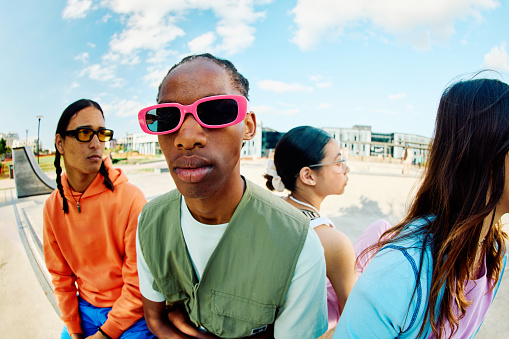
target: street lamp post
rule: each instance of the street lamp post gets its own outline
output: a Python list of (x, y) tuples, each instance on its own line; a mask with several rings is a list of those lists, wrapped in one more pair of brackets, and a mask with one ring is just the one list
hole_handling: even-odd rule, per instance
[(28, 140), (27, 142), (28, 138), (28, 133), (29, 129), (26, 129), (26, 133), (25, 146), (28, 146)]
[(40, 152), (40, 122), (43, 117), (44, 116), (39, 115), (35, 117), (38, 119), (38, 131), (37, 146), (38, 162), (39, 164)]

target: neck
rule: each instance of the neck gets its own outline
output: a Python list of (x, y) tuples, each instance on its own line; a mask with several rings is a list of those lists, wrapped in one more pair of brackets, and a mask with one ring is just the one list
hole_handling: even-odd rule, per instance
[(188, 208), (191, 213), (196, 220), (204, 224), (213, 225), (228, 223), (233, 215), (244, 193), (246, 184), (239, 173), (238, 180), (233, 181), (232, 185), (226, 185), (212, 196), (204, 198), (191, 198), (185, 197), (185, 201)]
[(90, 185), (94, 180), (98, 173), (92, 174), (83, 174), (73, 173), (67, 172), (67, 176), (68, 182), (71, 188), (76, 192), (78, 192), (83, 193)]
[(305, 205), (309, 205), (316, 209), (317, 212), (321, 211), (320, 210), (321, 203), (323, 200), (323, 198), (321, 198), (312, 193), (308, 194), (302, 194), (304, 193), (298, 191), (294, 191), (290, 195), (293, 199), (286, 200), (292, 203), (291, 204), (300, 209), (302, 209), (308, 207), (310, 207)]
[[(504, 214), (500, 213), (496, 210), (492, 212), (484, 219), (483, 224), (481, 231), (479, 242), (482, 242), (488, 235), (491, 229), (491, 227), (495, 227), (495, 224), (500, 221), (500, 220), (503, 215)], [(493, 219), (493, 223), (492, 225), (492, 221)], [(492, 214), (495, 213), (494, 215)]]

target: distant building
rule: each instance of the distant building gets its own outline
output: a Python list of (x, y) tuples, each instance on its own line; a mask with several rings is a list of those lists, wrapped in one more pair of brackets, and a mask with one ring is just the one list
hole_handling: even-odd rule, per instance
[(340, 147), (348, 150), (348, 155), (370, 156), (371, 137), (372, 133), (371, 130), (371, 126), (356, 125), (351, 128), (339, 128), (327, 127), (321, 128), (332, 136), (338, 143)]
[(356, 125), (351, 128), (324, 127), (323, 129), (331, 135), (339, 144), (343, 148), (347, 149), (349, 155), (369, 156), (376, 156), (380, 155), (384, 157), (390, 156), (391, 158), (401, 159), (403, 155), (404, 149), (408, 146), (413, 157), (415, 164), (424, 163), (427, 157), (427, 152), (431, 139), (426, 137), (412, 134), (400, 133), (377, 133), (371, 131), (371, 126)]
[(275, 148), (277, 143), (279, 140), (285, 133), (281, 132), (265, 127), (263, 127), (262, 130), (261, 153), (262, 158), (263, 157), (267, 157), (271, 156)]
[(150, 155), (158, 155), (162, 154), (158, 141), (158, 136), (144, 133), (135, 133), (127, 136), (127, 140), (129, 140), (128, 145), (132, 145), (127, 147), (128, 150), (131, 149), (141, 154)]
[(257, 125), (255, 137), (253, 139), (244, 141), (244, 144), (241, 151), (241, 157), (249, 157), (256, 158), (262, 156), (262, 145), (263, 129), (261, 121), (257, 121)]
[(30, 136), (32, 137), (28, 137), (25, 139), (21, 139), (23, 140), (17, 139), (13, 140), (11, 148), (22, 147), (27, 146), (31, 148), (33, 152), (33, 153), (37, 155), (37, 151), (40, 150), (41, 153), (43, 149), (42, 144), (43, 143), (39, 141), (39, 150), (37, 147), (37, 136)]
[(12, 147), (14, 140), (18, 140), (19, 138), (18, 133), (12, 132), (8, 132), (10, 133), (0, 133), (0, 139), (2, 139), (6, 140), (6, 146), (12, 148)]

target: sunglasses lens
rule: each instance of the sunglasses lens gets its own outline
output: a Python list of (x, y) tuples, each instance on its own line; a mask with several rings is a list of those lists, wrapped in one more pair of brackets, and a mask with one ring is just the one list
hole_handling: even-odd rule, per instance
[(227, 124), (233, 122), (237, 118), (238, 114), (238, 107), (237, 102), (233, 99), (217, 99), (213, 100), (207, 101), (200, 103), (197, 107), (197, 113), (199, 118), (204, 124), (213, 126), (217, 126)]
[(77, 132), (78, 140), (80, 141), (87, 142), (91, 140), (93, 136), (93, 130), (89, 129), (79, 129)]
[(145, 116), (145, 120), (148, 128), (151, 132), (163, 132), (171, 130), (177, 127), (179, 123), (180, 119), (180, 109), (177, 107), (160, 107), (162, 108), (153, 109), (147, 112)]
[(111, 130), (101, 130), (97, 133), (99, 141), (104, 142), (109, 141), (111, 140), (113, 135), (113, 131)]

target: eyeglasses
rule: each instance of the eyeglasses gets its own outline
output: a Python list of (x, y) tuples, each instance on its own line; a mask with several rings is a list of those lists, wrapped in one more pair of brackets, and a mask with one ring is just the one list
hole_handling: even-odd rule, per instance
[(248, 104), (247, 100), (244, 96), (238, 95), (219, 95), (202, 98), (189, 105), (182, 105), (178, 103), (165, 103), (152, 106), (143, 109), (139, 112), (138, 117), (139, 124), (145, 133), (158, 135), (172, 133), (178, 130), (181, 126), (184, 120), (186, 114), (191, 113), (195, 119), (202, 127), (209, 128), (221, 128), (231, 126), (243, 121), (247, 114)]
[(347, 165), (346, 164), (346, 159), (343, 157), (340, 158), (342, 159), (335, 161), (326, 163), (322, 163), (310, 165), (308, 166), (309, 168), (318, 167), (335, 164), (339, 166), (343, 172), (346, 172)]
[(65, 136), (74, 136), (78, 141), (83, 142), (88, 142), (92, 140), (95, 134), (97, 136), (99, 141), (102, 142), (110, 141), (112, 138), (114, 133), (113, 130), (107, 129), (100, 129), (96, 131), (90, 128), (78, 128), (74, 130), (69, 130), (65, 132)]

